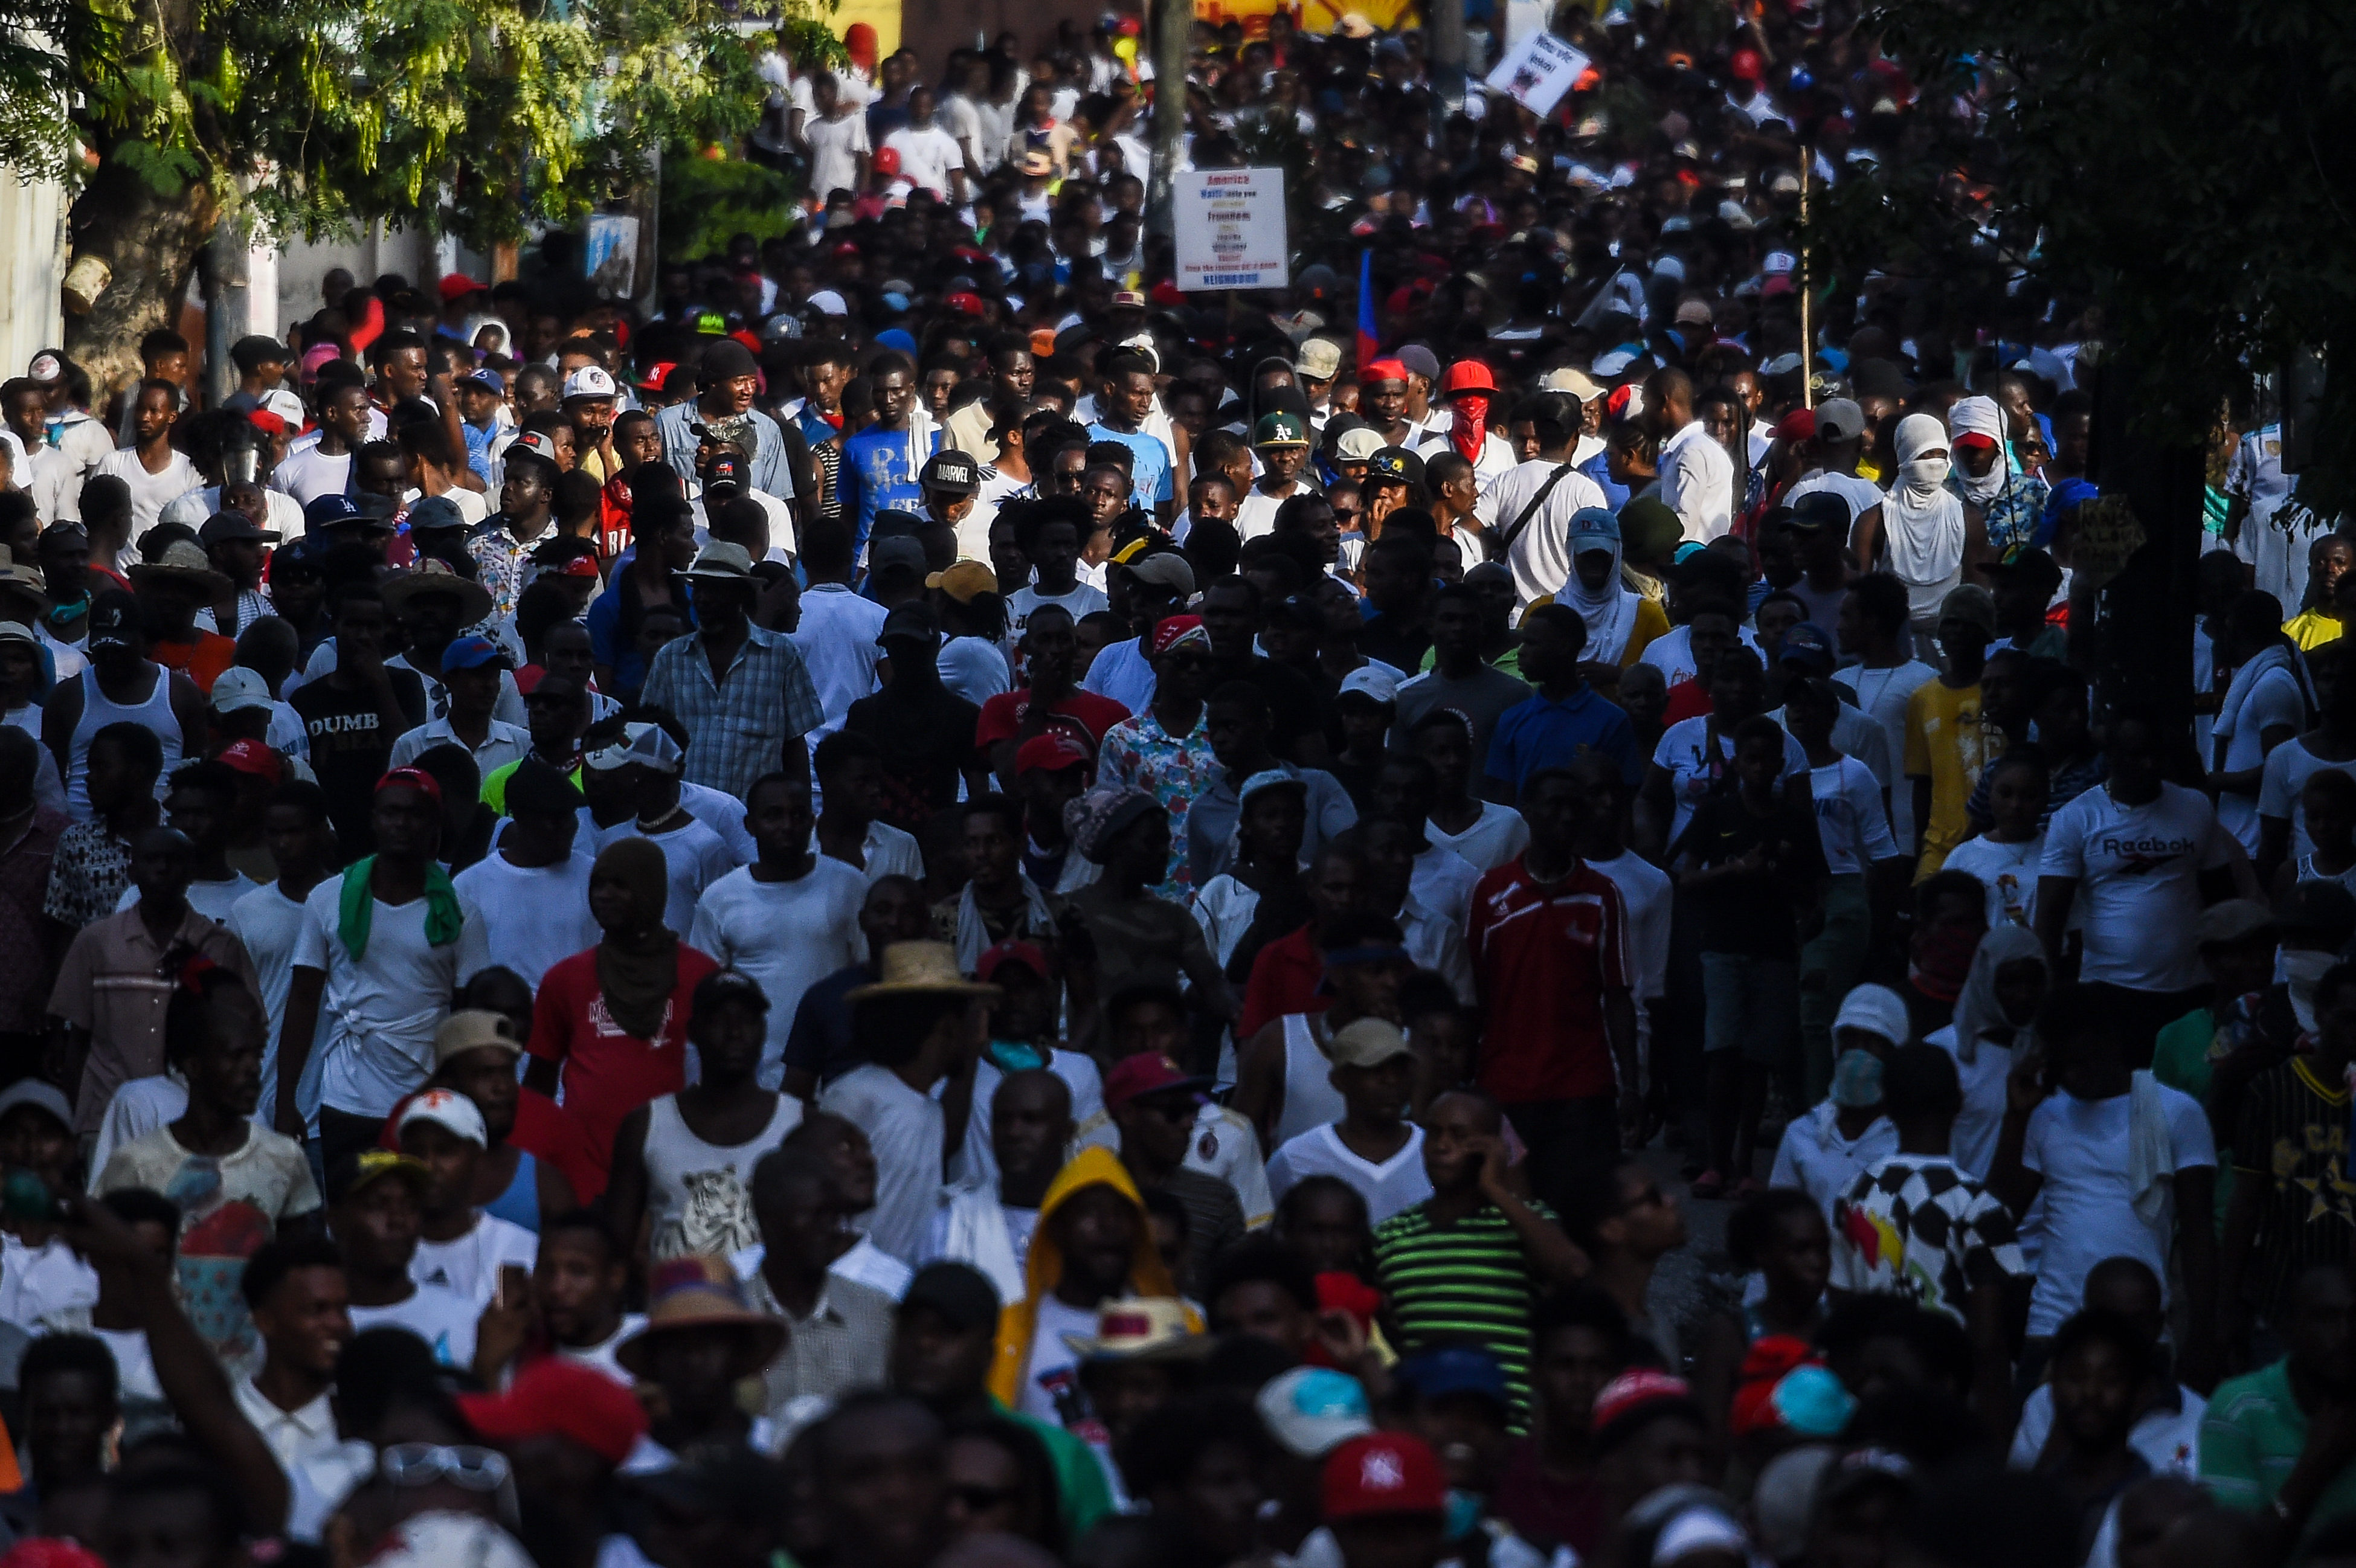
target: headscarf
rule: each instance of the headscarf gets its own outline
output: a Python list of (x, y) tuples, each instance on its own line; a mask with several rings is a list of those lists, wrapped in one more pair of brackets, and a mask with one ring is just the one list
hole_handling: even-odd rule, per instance
[(1984, 510), (2001, 494), (2009, 476), (2005, 454), (2004, 417), (1992, 398), (1977, 396), (1959, 400), (1949, 412), (1949, 421), (1957, 444), (1967, 435), (1983, 437), (1997, 449), (1997, 458), (1984, 476), (1974, 477), (1959, 464), (1954, 470), (1965, 499)]
[(1950, 446), (1945, 428), (1934, 415), (1914, 414), (1900, 421), (1894, 437), (1899, 475), (1882, 503), (1884, 550), (1890, 571), (1908, 586), (1911, 613), (1919, 620), (1935, 616), (1947, 592), (1959, 582), (1966, 528), (1961, 500), (1944, 485), (1952, 465), (1945, 458), (1925, 458), (1921, 454)]
[(592, 880), (603, 874), (620, 882), (630, 897), (633, 915), (626, 929), (606, 931), (594, 951), (597, 979), (605, 1005), (616, 1024), (632, 1038), (654, 1041), (661, 1034), (678, 982), (680, 939), (662, 923), (669, 893), (669, 867), (661, 848), (649, 839), (633, 835), (610, 843), (595, 859)]
[(1991, 930), (1980, 940), (1956, 1002), (1953, 1018), (1957, 1060), (1967, 1065), (1975, 1062), (1981, 1040), (2008, 1036), (2010, 1048), (2017, 1051), (2031, 1042), (2029, 1026), (2015, 1026), (2005, 1013), (1996, 991), (1997, 972), (2005, 964), (2032, 959), (2051, 974), (2048, 955), (2040, 940), (2029, 929), (2006, 921)]
[(1635, 621), (1641, 595), (1623, 583), (1624, 553), (1618, 521), (1601, 507), (1581, 510), (1571, 518), (1572, 533), (1610, 531), (1612, 568), (1601, 590), (1589, 590), (1577, 570), (1576, 560), (1557, 601), (1575, 610), (1585, 624), (1588, 638), (1581, 656), (1584, 661), (1615, 665), (1620, 662)]

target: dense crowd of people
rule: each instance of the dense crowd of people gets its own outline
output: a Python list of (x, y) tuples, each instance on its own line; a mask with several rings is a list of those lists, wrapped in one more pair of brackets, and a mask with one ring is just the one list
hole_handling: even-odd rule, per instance
[(562, 233), (512, 282), (332, 277), (315, 315), (233, 347), (235, 394), (206, 404), (185, 338), (150, 334), (144, 379), (109, 398), (54, 349), (0, 392), (0, 1568), (314, 1563), (558, 1568), (1436, 1568), (2263, 1567), (2356, 1563), (2355, 976), (2356, 678), (2341, 679), (2356, 548), (2291, 503), (2278, 425), (2236, 415), (2216, 444), (2189, 726), (2089, 685), (2104, 569), (2075, 549), (2090, 505), (2100, 310), (2019, 282), (1986, 301), (1904, 276), (1811, 279), (1795, 252), (1801, 180), (1837, 185), (1976, 101), (1915, 84), (1839, 4), (1725, 13), (1609, 7), (1564, 26), (1596, 73), (1547, 117), (1494, 92), (1443, 111), (1420, 35), (1344, 17), (1197, 28), (1183, 155), (1197, 168), (1288, 155), (1301, 255), (1280, 292), (1187, 294), (1143, 211), (1152, 80), (1132, 17), (921, 62), (851, 28), (848, 65), (763, 55), (771, 97), (751, 148), (808, 193), (782, 237), (666, 266), (644, 314), (594, 293)]

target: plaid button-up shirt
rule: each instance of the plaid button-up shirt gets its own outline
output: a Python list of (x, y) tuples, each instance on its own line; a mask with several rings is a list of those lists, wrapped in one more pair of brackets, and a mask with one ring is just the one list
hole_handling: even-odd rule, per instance
[(679, 638), (660, 650), (653, 660), (640, 697), (643, 703), (662, 707), (678, 718), (690, 732), (683, 775), (690, 781), (744, 799), (755, 781), (781, 765), (784, 742), (818, 728), (824, 721), (822, 709), (805, 664), (786, 635), (753, 626), (725, 675), (716, 683), (701, 634)]

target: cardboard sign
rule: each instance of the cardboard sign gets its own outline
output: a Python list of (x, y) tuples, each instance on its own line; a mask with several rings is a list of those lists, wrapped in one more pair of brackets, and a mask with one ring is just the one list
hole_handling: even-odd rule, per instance
[(2074, 528), (2068, 538), (2069, 562), (2075, 579), (2098, 589), (2115, 579), (2146, 541), (2146, 532), (2125, 496), (2103, 496), (2085, 502), (2077, 508)]
[(1550, 31), (1539, 30), (1521, 38), (1505, 56), (1484, 82), (1489, 91), (1507, 96), (1542, 118), (1548, 114), (1588, 70), (1590, 61), (1588, 56)]
[(1289, 244), (1283, 170), (1275, 168), (1219, 168), (1180, 173), (1173, 185), (1176, 286), (1183, 291), (1280, 289), (1289, 284)]

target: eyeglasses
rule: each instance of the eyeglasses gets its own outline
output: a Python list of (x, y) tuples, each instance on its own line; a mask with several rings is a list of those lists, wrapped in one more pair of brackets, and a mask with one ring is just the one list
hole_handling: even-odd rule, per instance
[(474, 1445), (445, 1445), (420, 1443), (391, 1445), (379, 1451), (378, 1473), (394, 1487), (422, 1487), (444, 1478), (467, 1490), (487, 1494), (498, 1490), (510, 1480), (511, 1473), (507, 1458), (496, 1450)]

